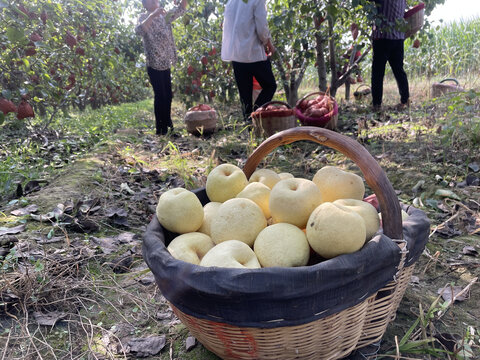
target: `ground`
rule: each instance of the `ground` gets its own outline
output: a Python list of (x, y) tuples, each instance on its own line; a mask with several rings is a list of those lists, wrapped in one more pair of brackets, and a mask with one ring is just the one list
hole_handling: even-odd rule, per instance
[[(241, 166), (263, 139), (252, 136), (250, 126), (235, 121), (238, 111), (222, 108), (217, 131), (209, 137), (196, 137), (187, 133), (181, 121), (183, 108), (175, 108), (176, 133), (172, 136), (156, 137), (151, 130), (120, 129), (107, 141), (99, 143), (17, 201), (1, 202), (0, 241), (3, 259), (0, 280), (0, 350), (3, 359), (103, 359), (148, 357), (152, 359), (218, 359), (200, 344), (186, 350), (192, 340), (187, 328), (174, 316), (142, 258), (141, 238), (147, 224), (154, 214), (159, 195), (168, 188), (180, 186), (194, 189), (204, 185), (208, 171), (219, 163), (228, 162)], [(425, 250), (415, 266), (414, 274), (394, 320), (390, 324), (376, 353), (396, 355), (400, 358), (454, 358), (453, 352), (462, 348), (464, 358), (475, 358), (468, 351), (479, 354), (480, 295), (477, 279), (480, 274), (480, 218), (479, 155), (469, 147), (462, 147), (462, 133), (457, 132), (446, 140), (442, 136), (440, 119), (446, 112), (444, 104), (417, 104), (402, 112), (387, 108), (381, 113), (372, 113), (365, 103), (342, 104), (338, 132), (356, 139), (367, 148), (384, 170), (402, 202), (416, 205), (427, 213), (431, 221), (430, 239)], [(332, 164), (361, 174), (355, 164), (335, 151), (309, 142), (303, 141), (277, 149), (264, 159), (261, 165), (279, 171), (286, 171), (310, 179), (319, 167)], [(448, 304), (438, 291), (445, 286), (455, 294), (465, 290), (453, 304)], [(434, 348), (451, 352), (425, 355)], [(153, 123), (150, 113), (144, 121)], [(407, 352), (414, 347), (419, 353)], [(409, 331), (419, 318), (421, 322)]]

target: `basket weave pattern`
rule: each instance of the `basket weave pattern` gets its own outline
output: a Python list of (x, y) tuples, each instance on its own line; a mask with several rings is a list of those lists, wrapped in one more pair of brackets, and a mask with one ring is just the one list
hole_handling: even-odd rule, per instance
[(407, 23), (407, 28), (405, 34), (405, 38), (407, 38), (411, 36), (420, 30), (424, 24), (424, 19), (425, 11), (424, 6), (417, 6), (417, 8), (414, 8), (408, 11), (405, 16), (405, 20)]
[[(294, 114), (294, 110), (288, 105), (290, 104), (280, 101), (270, 101), (263, 105), (254, 112), (252, 114), (252, 118), (256, 136), (270, 136), (277, 132), (296, 127), (296, 118)], [(277, 104), (284, 105), (289, 109), (282, 111), (270, 111), (264, 109), (271, 104)]]
[(355, 350), (376, 342), (381, 339), (389, 323), (395, 318), (395, 314), (409, 282), (414, 266), (402, 269), (397, 280), (390, 283), (376, 293), (357, 305), (335, 314), (303, 325), (269, 329), (238, 327), (233, 325), (197, 318), (184, 313), (171, 304), (175, 314), (197, 339), (209, 350), (226, 360), (233, 360), (237, 359), (246, 360), (258, 359), (267, 360), (279, 360), (300, 359), (305, 360), (338, 359), (346, 356)]

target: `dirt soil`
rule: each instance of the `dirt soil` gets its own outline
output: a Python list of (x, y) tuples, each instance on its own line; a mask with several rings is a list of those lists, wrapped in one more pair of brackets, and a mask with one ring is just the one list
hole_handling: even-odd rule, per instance
[[(133, 129), (122, 129), (107, 143), (103, 143), (19, 202), (1, 205), (0, 230), (11, 229), (0, 234), (3, 261), (0, 279), (0, 359), (133, 359), (145, 357), (152, 359), (219, 359), (192, 338), (185, 326), (175, 317), (142, 259), (141, 238), (147, 224), (154, 214), (159, 195), (167, 189), (180, 186), (193, 189), (204, 185), (208, 171), (217, 164), (227, 162), (242, 166), (251, 152), (263, 140), (252, 137), (247, 126), (235, 123), (222, 123), (213, 135), (204, 138), (188, 135), (178, 118), (176, 136), (159, 137)], [(414, 109), (409, 112), (388, 111), (381, 114), (371, 114), (360, 107), (348, 106), (343, 108), (338, 131), (361, 142), (382, 166), (402, 202), (416, 205), (427, 213), (431, 221), (431, 232), (427, 247), (416, 264), (414, 274), (398, 310), (396, 319), (390, 324), (375, 354), (400, 353), (396, 346), (421, 314), (429, 320), (412, 331), (409, 342), (436, 337), (436, 348), (455, 350), (466, 344), (479, 354), (480, 308), (480, 293), (477, 279), (480, 274), (480, 188), (478, 183), (464, 184), (468, 174), (472, 180), (480, 177), (479, 169), (466, 167), (466, 162), (480, 164), (480, 158), (472, 159), (470, 149), (446, 148), (436, 138), (436, 125)], [(320, 167), (329, 164), (360, 173), (357, 166), (336, 151), (303, 141), (274, 150), (260, 165), (282, 172), (286, 171), (300, 177), (311, 178)], [(455, 295), (464, 290), (453, 304), (447, 305), (438, 291), (446, 286)], [(396, 358), (443, 358), (419, 354), (408, 354)]]

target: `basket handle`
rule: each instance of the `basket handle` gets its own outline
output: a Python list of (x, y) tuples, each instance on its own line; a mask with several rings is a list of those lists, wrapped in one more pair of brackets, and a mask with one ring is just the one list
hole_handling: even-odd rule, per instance
[(281, 101), (277, 100), (273, 100), (268, 102), (260, 106), (257, 110), (260, 109), (262, 109), (267, 106), (271, 104), (279, 104), (284, 105), (288, 107), (288, 109), (291, 109), (291, 107), (288, 103)]
[(383, 227), (383, 233), (393, 239), (403, 239), (403, 231), (401, 217), (401, 208), (395, 192), (385, 173), (370, 153), (361, 145), (356, 141), (344, 135), (323, 128), (308, 126), (289, 129), (277, 133), (263, 141), (249, 157), (244, 166), (243, 171), (249, 179), (263, 158), (276, 148), (280, 146), (303, 140), (309, 140), (334, 149), (342, 153), (356, 163), (362, 172), (367, 183), (377, 196), (381, 210)]
[(458, 87), (460, 85), (458, 81), (456, 80), (458, 79), (452, 78), (447, 78), (442, 80), (441, 79), (440, 83), (445, 83), (443, 82), (451, 81), (455, 82)]
[(363, 83), (359, 85), (356, 89), (356, 91), (360, 91), (358, 90), (362, 87), (365, 87), (370, 88), (370, 86), (369, 86), (365, 83)]

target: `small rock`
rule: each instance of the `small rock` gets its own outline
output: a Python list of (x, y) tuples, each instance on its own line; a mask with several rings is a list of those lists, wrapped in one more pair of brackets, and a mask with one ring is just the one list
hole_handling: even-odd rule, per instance
[(196, 345), (196, 338), (192, 336), (188, 336), (186, 340), (186, 350), (187, 352), (194, 348)]

